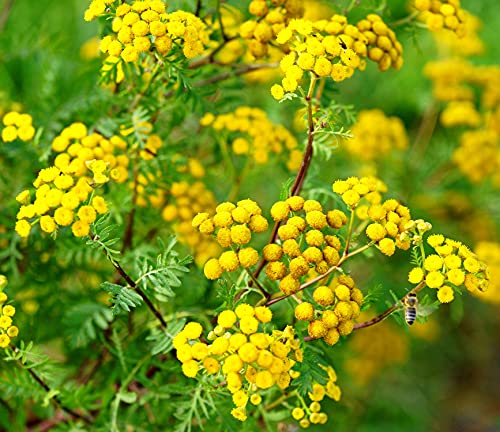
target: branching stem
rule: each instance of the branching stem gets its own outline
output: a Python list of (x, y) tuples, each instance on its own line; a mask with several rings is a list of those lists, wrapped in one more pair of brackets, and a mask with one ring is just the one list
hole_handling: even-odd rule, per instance
[(390, 315), (399, 308), (400, 308), (402, 300), (410, 293), (417, 293), (425, 287), (425, 281), (421, 281), (416, 287), (403, 297), (399, 301), (377, 316), (365, 322), (354, 324), (354, 330), (356, 330), (374, 325), (383, 320)]

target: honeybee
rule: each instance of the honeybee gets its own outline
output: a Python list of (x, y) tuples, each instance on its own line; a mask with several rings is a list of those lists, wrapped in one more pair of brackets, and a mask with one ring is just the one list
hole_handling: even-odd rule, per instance
[(408, 325), (412, 325), (415, 321), (417, 316), (417, 311), (418, 301), (417, 294), (410, 292), (403, 300), (403, 304), (405, 308), (405, 319)]

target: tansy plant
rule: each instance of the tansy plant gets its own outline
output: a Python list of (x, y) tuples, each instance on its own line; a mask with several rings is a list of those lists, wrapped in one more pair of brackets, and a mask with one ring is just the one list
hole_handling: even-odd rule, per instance
[[(467, 42), (460, 55), (480, 52), (476, 19), (456, 1), (411, 1), (404, 10), (384, 1), (362, 6), (355, 1), (333, 2), (282, 0), (167, 2), (159, 0), (91, 0), (80, 21), (97, 38), (86, 44), (82, 72), (71, 63), (72, 97), (47, 111), (58, 97), (49, 98), (58, 81), (48, 74), (38, 103), (27, 98), (26, 107), (1, 100), (0, 197), (5, 204), (0, 213), (0, 343), (2, 350), (0, 430), (38, 429), (115, 431), (126, 430), (292, 430), (313, 426), (323, 430), (358, 430), (360, 386), (369, 386), (384, 367), (391, 368), (409, 358), (407, 313), (413, 314), (416, 328), (426, 320), (419, 306), (436, 313), (433, 323), (460, 322), (464, 292), (498, 303), (498, 243), (488, 237), (472, 249), (457, 239), (467, 237), (460, 226), (429, 207), (430, 199), (466, 178), (487, 188), (498, 186), (498, 66), (479, 66), (459, 57), (432, 62), (414, 72), (433, 81), (432, 99), (446, 104), (440, 115), (437, 104), (423, 114), (392, 107), (370, 92), (404, 75), (403, 54), (412, 49), (400, 27), (411, 30), (418, 42), (422, 26), (434, 32), (436, 41), (457, 52), (458, 36)], [(450, 131), (461, 125), (457, 148), (430, 139), (440, 123)], [(463, 183), (463, 208), (481, 208), (474, 185)], [(8, 2), (0, 16), (0, 27), (18, 15), (9, 13), (17, 7)], [(482, 210), (496, 226), (490, 199)], [(355, 86), (369, 86), (362, 98)], [(432, 149), (432, 165), (425, 157), (427, 147)]]

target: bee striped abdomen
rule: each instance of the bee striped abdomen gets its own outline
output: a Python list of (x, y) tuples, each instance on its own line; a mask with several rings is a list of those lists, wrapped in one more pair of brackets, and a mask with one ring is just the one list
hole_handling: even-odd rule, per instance
[(416, 310), (416, 308), (412, 307), (407, 307), (405, 311), (405, 319), (408, 325), (412, 325), (415, 322), (417, 313)]

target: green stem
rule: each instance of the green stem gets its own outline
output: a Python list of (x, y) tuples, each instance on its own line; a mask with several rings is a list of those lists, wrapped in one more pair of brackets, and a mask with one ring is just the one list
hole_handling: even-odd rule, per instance
[(298, 394), (297, 390), (295, 390), (291, 392), (290, 393), (281, 395), (279, 398), (264, 407), (264, 411), (269, 411), (278, 406), (285, 401), (293, 397), (298, 396)]
[(343, 252), (343, 256), (347, 255), (348, 254), (350, 242), (352, 234), (355, 216), (355, 213), (353, 209), (351, 209), (351, 213), (349, 223), (348, 230), (345, 247)]
[(400, 26), (411, 22), (415, 20), (415, 19), (419, 14), (421, 12), (417, 11), (414, 11), (409, 15), (393, 22), (389, 23), (390, 28)]

